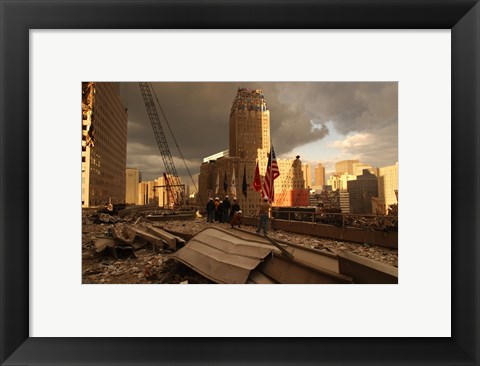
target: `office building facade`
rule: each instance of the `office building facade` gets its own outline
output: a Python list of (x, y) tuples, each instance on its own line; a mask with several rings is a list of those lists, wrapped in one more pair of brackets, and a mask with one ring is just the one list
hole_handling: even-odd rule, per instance
[(309, 189), (311, 186), (312, 188), (312, 178), (311, 165), (307, 163), (302, 163), (302, 171), (304, 182), (304, 188)]
[(322, 163), (319, 162), (315, 168), (314, 169), (314, 176), (315, 180), (314, 189), (323, 189), (323, 186), (326, 184), (325, 179), (325, 168)]
[(139, 184), (141, 177), (139, 170), (135, 168), (126, 168), (126, 187), (125, 204), (137, 204), (138, 198), (138, 192)]
[(127, 133), (127, 112), (120, 98), (120, 83), (94, 82), (83, 82), (82, 87), (82, 207), (86, 207), (119, 203), (125, 203), (126, 195), (126, 155)]
[(398, 161), (396, 164), (391, 166), (383, 167), (379, 168), (378, 178), (379, 184), (379, 197), (380, 201), (383, 206), (386, 214), (388, 211), (388, 206), (393, 204), (398, 203), (398, 184), (399, 180), (398, 171)]
[(346, 173), (333, 173), (329, 178), (326, 184), (332, 188), (330, 189), (334, 191), (339, 190), (347, 190), (348, 186), (348, 182), (357, 179), (357, 176)]
[(376, 176), (370, 173), (369, 169), (364, 169), (362, 175), (357, 176), (356, 180), (347, 181), (347, 187), (349, 195), (350, 205), (350, 213), (355, 214), (373, 214), (372, 202), (372, 198), (378, 197), (378, 181)]

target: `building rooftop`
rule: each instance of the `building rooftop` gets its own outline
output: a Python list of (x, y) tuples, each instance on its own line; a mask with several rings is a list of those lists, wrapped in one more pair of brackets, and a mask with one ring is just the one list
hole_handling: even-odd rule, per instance
[(256, 89), (238, 88), (237, 93), (232, 106), (231, 113), (232, 115), (235, 110), (247, 110), (251, 111), (253, 110), (262, 112), (267, 111), (266, 101), (262, 90)]

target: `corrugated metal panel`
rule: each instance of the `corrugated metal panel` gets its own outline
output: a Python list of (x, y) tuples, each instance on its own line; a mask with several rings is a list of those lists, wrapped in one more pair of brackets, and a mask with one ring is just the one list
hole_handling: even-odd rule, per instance
[(286, 250), (293, 255), (293, 258), (287, 257), (276, 247), (270, 244), (266, 238), (242, 231), (235, 231), (235, 233), (212, 227), (202, 231), (191, 239), (185, 247), (170, 256), (180, 261), (199, 273), (217, 283), (242, 284), (248, 283), (257, 284), (273, 284), (277, 283), (294, 284), (309, 284), (352, 283), (352, 277), (331, 270), (338, 268), (337, 259), (333, 256), (322, 253), (316, 250), (306, 248), (286, 246)]
[(246, 283), (251, 271), (255, 268), (274, 250), (271, 246), (258, 242), (254, 242), (241, 238), (226, 231), (216, 228), (207, 228), (199, 233), (188, 242), (185, 247), (170, 256), (185, 264), (201, 274), (215, 282), (220, 283), (242, 284)]
[(220, 249), (224, 252), (252, 258), (262, 259), (272, 251), (272, 246), (266, 243), (254, 242), (235, 236), (230, 233), (216, 229), (216, 230), (203, 231), (191, 240), (201, 243)]

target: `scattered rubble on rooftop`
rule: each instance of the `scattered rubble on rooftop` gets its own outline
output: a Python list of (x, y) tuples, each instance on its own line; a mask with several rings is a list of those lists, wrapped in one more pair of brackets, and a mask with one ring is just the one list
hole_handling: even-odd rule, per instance
[[(234, 233), (238, 231), (225, 223), (207, 223), (205, 218), (193, 214), (189, 220), (184, 218), (177, 220), (167, 212), (159, 212), (154, 208), (147, 209), (143, 208), (122, 210), (116, 215), (100, 212), (90, 209), (84, 209), (82, 219), (82, 284), (136, 284), (161, 283), (178, 284), (182, 283), (195, 284), (214, 283), (178, 261), (168, 258), (172, 253), (185, 246), (189, 239), (208, 227), (215, 227)], [(275, 240), (287, 242), (333, 254), (347, 252), (394, 267), (398, 267), (398, 251), (371, 245), (337, 241), (287, 232), (280, 230), (272, 230), (268, 235)], [(150, 221), (147, 216), (152, 215), (161, 216), (171, 216), (165, 221)], [(242, 229), (253, 233), (256, 228), (243, 225)]]

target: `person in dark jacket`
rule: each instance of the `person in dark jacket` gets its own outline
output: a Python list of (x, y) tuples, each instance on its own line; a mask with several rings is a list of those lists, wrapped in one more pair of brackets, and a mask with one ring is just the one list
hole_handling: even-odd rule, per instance
[(233, 218), (235, 213), (239, 211), (240, 209), (240, 207), (236, 198), (234, 198), (233, 201), (233, 203), (231, 207), (230, 214), (230, 222)]
[(214, 203), (215, 211), (214, 216), (214, 220), (218, 222), (219, 220), (219, 212), (218, 208), (220, 204), (220, 202), (219, 197), (215, 197)]
[(223, 200), (222, 202), (220, 199), (219, 204), (217, 208), (218, 214), (218, 219), (219, 223), (223, 223), (224, 222), (223, 219)]
[(223, 222), (227, 222), (229, 221), (229, 217), (231, 205), (231, 203), (229, 199), (229, 196), (227, 195), (224, 200), (223, 203)]
[(210, 198), (208, 202), (206, 207), (207, 215), (207, 222), (209, 223), (213, 223), (215, 211), (215, 206), (213, 200), (213, 198)]

